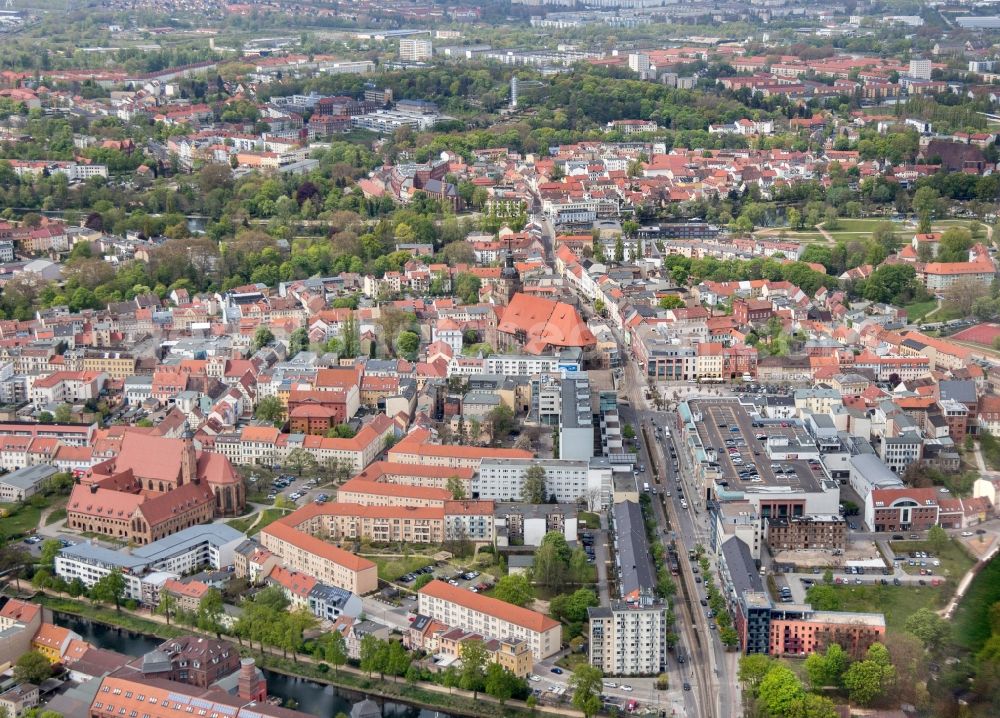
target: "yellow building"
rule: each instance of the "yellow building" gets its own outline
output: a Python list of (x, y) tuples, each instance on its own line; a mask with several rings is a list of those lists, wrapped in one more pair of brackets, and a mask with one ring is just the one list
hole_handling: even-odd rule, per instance
[(34, 637), (31, 644), (32, 649), (37, 651), (47, 658), (51, 663), (57, 663), (61, 661), (70, 644), (74, 640), (82, 640), (82, 637), (74, 632), (62, 627), (47, 623), (42, 623)]

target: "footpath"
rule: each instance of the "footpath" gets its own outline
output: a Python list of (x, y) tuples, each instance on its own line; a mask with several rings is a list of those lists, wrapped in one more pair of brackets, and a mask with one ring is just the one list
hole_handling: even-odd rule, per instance
[[(297, 674), (283, 665), (287, 661), (318, 666), (324, 662), (306, 654), (294, 654), (290, 658), (288, 652), (271, 646), (261, 645), (254, 647), (250, 641), (245, 644), (237, 637), (240, 647), (261, 655), (264, 662), (263, 667), (273, 671), (339, 687), (347, 690), (371, 694), (387, 699), (413, 703), (434, 710), (493, 718), (504, 713), (504, 708), (513, 708), (532, 715), (546, 714), (571, 718), (583, 718), (583, 713), (570, 707), (554, 706), (529, 706), (526, 702), (512, 699), (502, 704), (492, 696), (426, 682), (409, 683), (393, 678), (382, 678), (370, 675), (358, 668), (348, 665), (338, 667), (329, 674), (316, 675), (312, 670), (307, 675)], [(142, 609), (130, 610), (122, 606), (120, 613), (145, 621), (204, 636), (215, 637), (212, 633), (194, 627), (168, 622), (165, 617)], [(430, 701), (424, 702), (406, 695), (405, 688), (413, 688), (435, 694), (466, 699), (471, 706), (455, 705), (450, 702), (434, 703)], [(57, 599), (86, 605), (82, 601), (45, 588), (38, 591)], [(81, 613), (81, 617), (95, 622), (113, 624), (113, 616), (106, 620)], [(344, 674), (355, 677), (359, 682), (337, 680), (338, 676)], [(275, 661), (266, 661), (269, 656)]]

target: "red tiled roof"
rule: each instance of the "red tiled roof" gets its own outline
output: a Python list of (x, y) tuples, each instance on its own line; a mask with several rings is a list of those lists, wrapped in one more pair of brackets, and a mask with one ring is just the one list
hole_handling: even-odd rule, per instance
[(557, 621), (541, 613), (451, 585), (439, 580), (434, 580), (421, 589), (418, 593), (451, 602), (472, 610), (504, 620), (537, 632), (547, 631), (560, 625)]

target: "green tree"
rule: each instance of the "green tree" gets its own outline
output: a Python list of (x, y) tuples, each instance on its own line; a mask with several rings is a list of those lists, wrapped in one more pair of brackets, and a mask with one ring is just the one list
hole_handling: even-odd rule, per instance
[(463, 500), (467, 498), (465, 483), (457, 476), (452, 476), (447, 479), (446, 488), (450, 493), (454, 501)]
[(834, 643), (828, 647), (825, 654), (813, 653), (808, 656), (805, 662), (805, 668), (811, 684), (814, 689), (830, 686), (840, 686), (843, 674), (849, 663), (848, 657), (840, 645)]
[(289, 359), (301, 352), (309, 348), (309, 337), (305, 328), (300, 327), (292, 332), (289, 339)]
[(518, 606), (525, 606), (534, 599), (534, 592), (527, 578), (522, 574), (510, 574), (499, 579), (493, 592), (493, 597)]
[(30, 650), (20, 656), (15, 664), (13, 677), (16, 683), (30, 683), (39, 685), (52, 676), (52, 667), (48, 659), (36, 650)]
[(502, 706), (513, 696), (521, 683), (520, 679), (508, 670), (496, 662), (491, 662), (486, 670), (485, 683), (485, 692), (499, 701)]
[(914, 195), (912, 203), (913, 210), (918, 214), (918, 232), (922, 233), (926, 233), (930, 232), (932, 219), (938, 207), (940, 198), (939, 192), (935, 189), (929, 186), (925, 186), (917, 189)]
[(418, 591), (435, 579), (433, 576), (428, 574), (423, 574), (418, 577), (414, 583), (413, 591)]
[(113, 603), (117, 612), (120, 612), (121, 602), (125, 592), (126, 584), (121, 572), (116, 568), (108, 574), (97, 581), (91, 590), (91, 594), (94, 599), (106, 603)]
[(464, 690), (471, 690), (474, 694), (474, 699), (478, 697), (478, 692), (484, 688), (486, 673), (486, 667), (489, 660), (489, 655), (485, 644), (480, 639), (463, 642), (461, 649), (461, 659), (462, 663), (459, 686)]
[(55, 422), (60, 423), (69, 423), (72, 418), (72, 407), (69, 405), (64, 403), (57, 406), (54, 415)]
[(42, 543), (40, 557), (40, 563), (45, 566), (54, 567), (55, 559), (63, 547), (59, 540), (53, 539), (47, 539)]
[(624, 249), (624, 244), (621, 235), (618, 235), (615, 240), (614, 251), (614, 261), (619, 264), (623, 262), (625, 254)]
[(581, 623), (587, 620), (588, 613), (587, 608), (595, 607), (600, 605), (596, 594), (591, 589), (581, 588), (571, 594), (562, 594), (553, 598), (550, 603), (550, 612), (553, 616), (561, 621), (569, 623)]
[(753, 653), (748, 656), (740, 657), (739, 680), (744, 690), (749, 691), (752, 695), (756, 695), (761, 682), (771, 669), (774, 664), (774, 659), (762, 653)]
[(491, 428), (490, 432), (495, 440), (508, 434), (515, 428), (514, 413), (511, 408), (506, 405), (501, 403), (487, 414), (486, 419)]
[(864, 660), (853, 663), (843, 674), (843, 686), (848, 689), (851, 700), (864, 705), (872, 701), (891, 685), (895, 678), (895, 671), (888, 652), (884, 645), (880, 643), (873, 643), (869, 648)]
[(42, 424), (51, 424), (54, 422), (54, 418), (53, 414), (47, 411), (41, 411), (37, 416), (38, 422)]
[(927, 538), (936, 553), (941, 553), (946, 549), (950, 541), (948, 534), (940, 525), (933, 525), (928, 531)]
[(937, 261), (946, 263), (967, 262), (969, 250), (973, 244), (972, 236), (968, 229), (960, 227), (951, 227), (943, 232), (939, 240), (939, 249), (937, 257)]
[(286, 469), (290, 471), (296, 476), (300, 476), (304, 473), (314, 473), (319, 469), (318, 461), (312, 453), (303, 447), (299, 447), (289, 451), (283, 464)]
[(255, 332), (252, 347), (255, 352), (272, 343), (275, 337), (269, 328), (265, 326), (259, 326)]
[(541, 504), (545, 502), (547, 498), (546, 477), (546, 472), (544, 467), (536, 464), (531, 466), (524, 471), (524, 475), (521, 495), (522, 499), (525, 503), (536, 504)]
[(160, 600), (156, 607), (156, 613), (165, 617), (167, 625), (170, 625), (171, 617), (176, 614), (176, 599), (172, 594), (165, 590), (160, 592)]
[(336, 673), (340, 667), (347, 663), (348, 657), (346, 641), (342, 633), (338, 631), (334, 631), (323, 635), (327, 637), (324, 646), (324, 660), (333, 665)]
[[(739, 644), (739, 638), (738, 634), (734, 628), (730, 626), (724, 626), (719, 629), (719, 635), (721, 643), (728, 648), (732, 648)], [(729, 616), (725, 614), (720, 614), (720, 618), (723, 615)]]
[(255, 418), (272, 423), (277, 426), (283, 423), (285, 415), (285, 408), (281, 401), (276, 397), (267, 396), (261, 399), (258, 403), (255, 409)]
[(659, 308), (667, 310), (680, 308), (685, 306), (683, 299), (676, 295), (670, 294), (661, 298), (658, 303)]
[(870, 301), (902, 303), (908, 292), (912, 292), (914, 287), (915, 271), (911, 265), (901, 264), (884, 264), (875, 270), (864, 283), (863, 296)]
[(369, 677), (375, 672), (383, 673), (385, 669), (385, 642), (374, 635), (368, 634), (363, 637), (360, 643), (359, 650), (359, 665), (362, 670), (367, 673)]
[(411, 331), (402, 331), (397, 337), (395, 344), (397, 352), (403, 357), (412, 361), (416, 358), (419, 347), (419, 338), (417, 334)]
[(905, 630), (916, 636), (922, 643), (928, 652), (935, 654), (941, 649), (950, 632), (947, 621), (931, 609), (926, 607), (918, 610), (907, 618), (904, 625)]
[(216, 588), (210, 588), (199, 602), (197, 618), (197, 624), (200, 629), (214, 633), (218, 638), (221, 632), (221, 621), (224, 614), (224, 603), (222, 594), (220, 590)]
[(840, 594), (835, 587), (827, 584), (814, 584), (807, 592), (807, 596), (811, 605), (818, 610), (831, 611), (839, 610), (841, 603)]
[(574, 671), (569, 683), (569, 687), (573, 692), (572, 705), (583, 713), (586, 718), (592, 718), (600, 709), (602, 704), (601, 697), (601, 692), (603, 680), (603, 673), (599, 668), (584, 663)]
[(760, 682), (757, 692), (757, 702), (759, 707), (763, 709), (765, 715), (777, 717), (791, 716), (796, 715), (796, 710), (801, 704), (805, 695), (804, 689), (795, 674), (788, 667), (774, 663)]

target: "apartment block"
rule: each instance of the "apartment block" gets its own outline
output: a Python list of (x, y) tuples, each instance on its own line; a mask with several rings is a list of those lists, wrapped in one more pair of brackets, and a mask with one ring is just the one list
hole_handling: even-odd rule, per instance
[(281, 559), (286, 567), (312, 576), (324, 583), (345, 589), (360, 595), (376, 591), (378, 584), (376, 564), (342, 549), (282, 521), (269, 524), (260, 534), (262, 545)]
[(615, 601), (608, 607), (589, 608), (589, 662), (602, 670), (606, 676), (653, 675), (665, 671), (667, 650), (666, 643), (667, 626), (666, 621), (666, 607), (661, 603), (639, 605)]
[(559, 651), (561, 642), (561, 626), (557, 621), (543, 614), (435, 580), (428, 584), (418, 592), (418, 612), (447, 625), (478, 633), (485, 637), (504, 639), (521, 639), (529, 645), (533, 659), (537, 662)]

